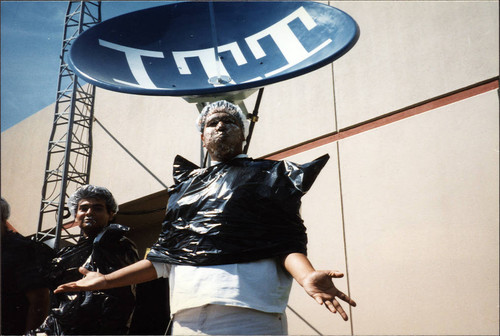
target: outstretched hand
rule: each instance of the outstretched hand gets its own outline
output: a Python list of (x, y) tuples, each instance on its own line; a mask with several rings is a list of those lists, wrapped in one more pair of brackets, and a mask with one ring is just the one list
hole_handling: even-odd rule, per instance
[(87, 291), (103, 289), (106, 287), (106, 279), (104, 275), (98, 272), (93, 272), (86, 269), (80, 266), (79, 271), (85, 277), (77, 281), (73, 282), (66, 283), (59, 286), (54, 290), (54, 293), (70, 292)]
[(344, 273), (330, 270), (317, 270), (308, 274), (303, 280), (302, 285), (305, 291), (321, 305), (325, 304), (325, 307), (333, 313), (339, 312), (339, 313), (346, 322), (349, 318), (336, 298), (339, 298), (355, 308), (356, 304), (352, 299), (342, 292), (337, 289), (333, 283), (332, 278), (342, 278)]

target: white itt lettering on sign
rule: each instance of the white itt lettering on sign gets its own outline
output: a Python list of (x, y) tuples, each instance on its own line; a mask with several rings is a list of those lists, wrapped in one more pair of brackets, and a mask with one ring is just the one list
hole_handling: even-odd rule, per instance
[[(268, 27), (250, 36), (243, 38), (255, 58), (259, 59), (266, 56), (265, 52), (259, 42), (265, 37), (270, 37), (279, 49), (288, 64), (266, 73), (262, 76), (246, 79), (241, 83), (246, 83), (276, 75), (305, 60), (333, 42), (328, 38), (321, 42), (310, 51), (306, 50), (289, 25), (292, 20), (299, 19), (309, 31), (317, 25), (304, 7), (300, 7), (289, 15)], [(142, 57), (149, 57), (162, 59), (169, 56), (173, 57), (179, 74), (184, 75), (192, 74), (185, 59), (192, 58), (198, 58), (208, 79), (219, 76), (231, 77), (220, 58), (215, 59), (216, 52), (215, 48), (209, 48), (196, 50), (172, 51), (170, 56), (161, 51), (147, 50), (125, 46), (99, 39), (99, 45), (124, 53), (131, 72), (137, 83), (132, 83), (116, 78), (112, 78), (116, 83), (125, 84), (130, 86), (151, 89), (158, 89), (149, 76)], [(245, 65), (247, 61), (237, 41), (217, 46), (217, 52), (230, 52), (238, 66)], [(228, 83), (214, 82), (213, 86), (222, 86), (226, 84), (237, 84), (231, 79)]]

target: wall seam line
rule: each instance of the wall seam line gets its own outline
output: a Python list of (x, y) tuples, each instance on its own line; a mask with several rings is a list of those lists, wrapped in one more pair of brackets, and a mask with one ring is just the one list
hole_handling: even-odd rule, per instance
[[(343, 190), (342, 179), (341, 166), (340, 149), (339, 142), (336, 142), (337, 158), (337, 169), (339, 188), (340, 210), (341, 221), (342, 227), (342, 236), (344, 255), (345, 271), (347, 287), (347, 295), (351, 297), (350, 283), (350, 279), (347, 248), (346, 235), (345, 214), (344, 209)], [(332, 84), (333, 104), (335, 124), (335, 132), (339, 133), (338, 124), (338, 120), (336, 100), (335, 87), (335, 77), (334, 62), (331, 66), (332, 78)], [(353, 322), (352, 309), (351, 305), (348, 305), (350, 329), (351, 335), (354, 335), (354, 326)]]

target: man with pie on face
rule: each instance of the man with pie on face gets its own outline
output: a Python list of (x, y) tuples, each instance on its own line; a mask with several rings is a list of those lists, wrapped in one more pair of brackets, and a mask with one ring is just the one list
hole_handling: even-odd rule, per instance
[[(118, 206), (113, 196), (106, 188), (90, 185), (85, 185), (78, 189), (68, 200), (68, 206), (71, 213), (74, 217), (74, 224), (79, 226), (83, 235), (76, 245), (62, 248), (52, 262), (49, 278), (53, 288), (69, 281), (79, 280), (83, 276), (77, 271), (81, 267), (91, 271), (97, 271), (106, 274), (134, 263), (139, 260), (135, 244), (125, 236), (128, 228), (118, 224), (112, 224), (113, 219), (118, 210)], [(81, 292), (76, 295), (69, 293), (59, 293), (52, 296), (50, 313), (40, 330), (51, 335), (100, 334), (110, 334), (115, 335), (127, 333), (130, 321), (135, 305), (135, 288), (130, 286), (107, 290)]]
[(203, 144), (211, 158), (211, 167), (200, 168), (178, 155), (174, 163), (174, 185), (170, 188), (166, 215), (158, 241), (152, 246), (146, 259), (109, 274), (80, 270), (86, 278), (59, 286), (57, 293), (118, 287), (152, 280), (161, 277), (168, 277), (170, 285), (170, 308), (173, 324), (172, 335), (204, 334), (209, 335), (231, 335), (288, 334), (285, 311), (294, 278), (315, 301), (333, 313), (338, 312), (345, 321), (349, 318), (338, 301), (338, 298), (355, 307), (355, 302), (335, 287), (331, 279), (343, 277), (341, 272), (315, 270), (306, 256), (307, 235), (299, 211), (301, 198), (309, 189), (327, 160), (327, 155), (302, 166), (288, 161), (254, 160), (243, 153), (246, 127), (246, 118), (238, 106), (226, 101), (218, 101), (205, 106), (197, 121)]

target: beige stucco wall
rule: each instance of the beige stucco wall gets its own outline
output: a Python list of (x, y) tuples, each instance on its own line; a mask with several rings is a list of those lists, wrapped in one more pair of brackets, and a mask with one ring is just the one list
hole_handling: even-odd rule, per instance
[[(302, 212), (309, 234), (309, 256), (317, 268), (334, 268), (346, 273), (347, 277), (334, 281), (343, 291), (349, 289), (359, 305), (352, 310), (351, 322), (345, 322), (320, 307), (294, 284), (289, 306), (322, 334), (462, 334), (473, 335), (498, 334), (499, 317), (498, 168), (498, 92), (494, 90), (446, 106), (289, 157), (294, 162), (306, 162), (328, 152), (331, 158), (311, 190), (304, 198)], [(258, 157), (331, 132), (375, 118), (499, 75), (498, 1), (339, 1), (332, 4), (353, 16), (361, 28), (360, 40), (352, 50), (333, 64), (298, 78), (266, 87), (249, 155)], [(197, 108), (180, 98), (128, 95), (97, 89), (95, 117), (132, 153), (166, 185), (172, 184), (171, 163), (177, 153), (195, 162), (199, 162), (199, 136), (194, 127)], [(24, 234), (32, 234), (36, 229), (45, 162), (54, 106), (49, 107), (2, 133), (2, 193), (12, 205), (11, 223)], [(107, 186), (121, 204), (161, 190), (163, 186), (152, 177), (106, 134), (99, 125), (94, 124), (94, 149), (90, 183)], [(314, 330), (288, 309), (290, 334), (315, 334)], [(248, 110), (252, 111), (256, 98), (256, 93), (245, 101)]]
[(35, 233), (37, 229), (39, 213), (47, 151), (52, 125), (54, 110), (52, 105), (44, 109), (1, 133), (1, 189), (2, 197), (6, 198), (11, 207), (11, 215), (9, 220), (19, 232), (25, 235)]
[[(357, 300), (358, 307), (352, 309), (353, 332), (360, 335), (428, 334), (459, 335), (494, 334), (498, 332), (499, 261), (498, 228), (499, 205), (498, 172), (498, 92), (491, 92), (343, 140), (338, 143), (340, 156), (338, 165), (337, 143), (325, 146), (289, 158), (297, 162), (305, 162), (329, 152), (331, 159), (314, 186), (304, 198), (302, 212), (309, 234), (309, 257), (318, 268), (334, 267), (344, 272), (348, 271), (351, 295)], [(304, 291), (296, 286), (289, 305), (323, 334), (350, 334), (349, 326), (336, 316), (330, 318), (325, 310), (318, 310), (313, 301), (304, 301)], [(289, 311), (290, 324), (296, 334), (314, 334), (313, 330)], [(339, 166), (341, 174), (344, 219), (342, 221), (339, 185)], [(348, 291), (346, 279), (335, 281), (342, 290)]]
[(359, 23), (361, 33), (359, 41), (346, 57), (342, 57), (334, 63), (336, 78), (336, 101), (339, 117), (339, 127), (343, 128), (440, 95), (499, 75), (498, 1), (339, 1), (332, 4), (348, 13)]
[(494, 334), (498, 332), (499, 263), (498, 250), (498, 197), (498, 100), (497, 91), (485, 94), (348, 139), (340, 143), (347, 249), (352, 293), (367, 299), (370, 304), (361, 304), (354, 312), (356, 334)]

